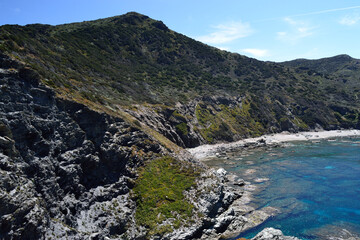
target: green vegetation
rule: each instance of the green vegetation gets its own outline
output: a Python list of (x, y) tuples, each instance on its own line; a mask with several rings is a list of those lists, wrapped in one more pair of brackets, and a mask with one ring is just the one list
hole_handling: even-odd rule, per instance
[(186, 122), (186, 117), (185, 117), (179, 113), (178, 112), (176, 109), (174, 112), (173, 110), (172, 116), (178, 120), (182, 122)]
[(309, 129), (309, 126), (302, 121), (301, 119), (297, 118), (296, 117), (294, 121), (293, 121), (296, 126), (298, 126), (301, 131), (304, 131)]
[[(136, 198), (137, 208), (135, 216), (137, 223), (148, 228), (150, 235), (161, 234), (172, 231), (172, 227), (177, 228), (188, 221), (194, 212), (193, 211), (194, 206), (188, 202), (183, 194), (185, 190), (189, 190), (195, 184), (195, 180), (200, 174), (190, 164), (176, 160), (170, 157), (162, 157), (149, 162), (141, 170), (134, 189), (134, 194)], [(172, 226), (168, 225), (161, 225), (165, 219), (172, 219), (173, 223)]]
[[(170, 30), (163, 23), (137, 13), (129, 13), (124, 15), (92, 21), (54, 26), (37, 24), (22, 26), (10, 25), (0, 26), (0, 52), (26, 64), (38, 73), (42, 82), (56, 91), (59, 97), (76, 101), (97, 110), (117, 115), (118, 108), (127, 108), (134, 104), (140, 104), (148, 106), (161, 106), (174, 112), (166, 112), (166, 117), (181, 137), (188, 137), (190, 122), (195, 116), (199, 124), (191, 128), (198, 132), (207, 142), (230, 141), (236, 136), (244, 137), (255, 136), (269, 132), (293, 129), (298, 130), (307, 130), (319, 124), (330, 129), (335, 127), (354, 128), (360, 125), (358, 118), (360, 106), (360, 87), (359, 83), (360, 73), (359, 60), (343, 55), (330, 58), (311, 61), (305, 60), (297, 60), (285, 63), (264, 62), (227, 52), (208, 46)], [(174, 107), (178, 101), (184, 105), (192, 103), (196, 98), (203, 102), (203, 106), (197, 106), (194, 112), (183, 117)], [(235, 106), (230, 102), (216, 103), (205, 100), (210, 97), (220, 96), (245, 99), (241, 106)], [(171, 145), (162, 134), (154, 133), (156, 138)], [(132, 120), (132, 124), (143, 129), (147, 127)], [(150, 128), (146, 132), (153, 132)]]
[(202, 136), (206, 141), (211, 143), (217, 140), (226, 140), (231, 141), (236, 134), (243, 137), (252, 137), (261, 135), (265, 132), (264, 128), (261, 123), (256, 121), (252, 115), (251, 117), (250, 111), (251, 107), (249, 101), (245, 100), (241, 106), (234, 106), (230, 107), (223, 104), (214, 106), (212, 106), (201, 104), (197, 105), (195, 113), (196, 113), (196, 117), (200, 125), (198, 129)]
[(184, 136), (188, 135), (188, 127), (186, 123), (182, 122), (182, 123), (176, 125), (176, 129)]

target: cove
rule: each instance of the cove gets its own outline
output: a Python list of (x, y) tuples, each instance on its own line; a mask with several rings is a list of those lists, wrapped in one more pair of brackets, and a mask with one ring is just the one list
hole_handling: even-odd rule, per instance
[(237, 237), (250, 238), (254, 236), (265, 227), (272, 227), (282, 230), (285, 235), (291, 235), (303, 239), (327, 239), (330, 235), (343, 238), (360, 237), (360, 137), (312, 141), (294, 142), (285, 144), (280, 147), (265, 147), (253, 149), (244, 149), (227, 153), (218, 157), (209, 159), (206, 163), (211, 166), (221, 167), (230, 172), (235, 173), (245, 180), (250, 182), (258, 188), (253, 194), (252, 206), (256, 208), (261, 208), (265, 206), (273, 206), (281, 212), (256, 228), (242, 234)]

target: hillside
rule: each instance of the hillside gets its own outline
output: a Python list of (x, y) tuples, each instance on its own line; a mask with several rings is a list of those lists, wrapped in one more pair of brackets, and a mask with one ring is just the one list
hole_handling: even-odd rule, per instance
[[(295, 68), (299, 71), (308, 71), (309, 74), (316, 72), (321, 74), (325, 76), (328, 80), (328, 82), (324, 82), (324, 85), (326, 92), (333, 96), (336, 95), (342, 95), (345, 97), (343, 102), (340, 104), (347, 105), (346, 101), (352, 101), (356, 107), (359, 100), (359, 96), (360, 88), (359, 90), (360, 72), (360, 59), (355, 59), (347, 55), (339, 55), (337, 56), (315, 60), (299, 59), (282, 63), (283, 65)], [(350, 96), (354, 96), (353, 100)]]
[[(27, 67), (4, 56), (0, 56), (0, 239), (75, 239), (172, 239), (217, 238), (232, 235), (255, 226), (270, 217), (270, 213), (263, 212), (244, 205), (249, 201), (242, 187), (233, 185), (236, 178), (228, 179), (225, 172), (210, 169), (194, 159), (174, 144), (158, 140), (159, 136), (150, 131), (143, 131), (132, 123), (121, 117), (92, 110), (82, 104), (67, 100), (57, 98), (54, 91), (39, 82), (39, 76)], [(243, 217), (248, 214), (253, 217), (248, 220)], [(256, 221), (250, 219), (262, 219)]]
[[(296, 68), (297, 62), (290, 64), (280, 64), (265, 62), (213, 48), (170, 30), (161, 22), (136, 13), (129, 13), (124, 15), (100, 20), (55, 26), (37, 24), (24, 26), (5, 25), (0, 28), (0, 48), (2, 52), (28, 65), (39, 73), (43, 82), (55, 90), (60, 97), (76, 101), (102, 111), (109, 109), (117, 111), (126, 111), (162, 134), (180, 146), (192, 147), (206, 142), (230, 141), (271, 132), (308, 130), (321, 127), (327, 129), (359, 127), (359, 88), (358, 79), (340, 83), (339, 77), (342, 73), (325, 72), (320, 69)], [(161, 124), (157, 119), (165, 119)], [(150, 111), (153, 116), (148, 120)]]

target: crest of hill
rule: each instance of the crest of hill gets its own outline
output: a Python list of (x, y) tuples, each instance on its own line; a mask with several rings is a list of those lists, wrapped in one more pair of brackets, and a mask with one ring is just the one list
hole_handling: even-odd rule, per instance
[(40, 73), (45, 83), (54, 88), (62, 95), (72, 98), (85, 97), (108, 102), (118, 99), (122, 101), (160, 103), (167, 102), (186, 101), (200, 95), (211, 95), (216, 92), (223, 94), (234, 94), (243, 93), (252, 89), (264, 88), (263, 79), (278, 78), (284, 78), (284, 68), (279, 65), (259, 61), (236, 54), (232, 54), (206, 45), (170, 30), (161, 22), (137, 13), (129, 13), (124, 15), (92, 21), (54, 26), (35, 24), (25, 26), (5, 25), (0, 28), (0, 37), (1, 41), (0, 50), (29, 65)]
[(334, 73), (342, 69), (347, 68), (350, 70), (359, 70), (360, 66), (360, 61), (359, 59), (355, 59), (348, 55), (344, 54), (340, 55), (337, 55), (337, 56), (319, 59), (314, 60), (302, 59), (298, 59), (290, 61), (283, 62), (282, 64), (286, 66), (296, 67), (300, 67), (309, 69), (317, 71), (321, 73), (328, 74)]
[[(335, 82), (332, 82), (331, 85), (341, 88), (354, 88), (358, 90), (360, 75), (360, 60), (352, 57), (348, 55), (342, 54), (342, 55), (314, 60), (300, 59), (285, 62), (281, 63), (285, 66), (293, 67), (299, 69), (310, 72), (313, 71), (323, 74), (335, 80)], [(344, 84), (338, 84), (342, 82)], [(330, 86), (330, 84), (327, 85)]]

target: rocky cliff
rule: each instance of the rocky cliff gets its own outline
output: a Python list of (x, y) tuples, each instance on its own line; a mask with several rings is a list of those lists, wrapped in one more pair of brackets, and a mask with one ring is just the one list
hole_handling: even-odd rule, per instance
[[(1, 90), (0, 101), (1, 181), (0, 239), (39, 239), (44, 237), (48, 239), (71, 238), (79, 239), (84, 236), (99, 232), (111, 235), (122, 235), (133, 223), (134, 202), (129, 196), (129, 191), (136, 176), (136, 169), (146, 159), (152, 159), (157, 154), (166, 154), (166, 150), (144, 133), (126, 123), (122, 119), (93, 111), (83, 105), (56, 98), (54, 92), (46, 86), (39, 84), (37, 75), (27, 68), (2, 57), (0, 78)], [(117, 208), (110, 214), (106, 214), (115, 204)], [(136, 153), (141, 150), (142, 155)]]
[[(273, 214), (273, 210), (256, 211), (246, 204), (250, 201), (248, 192), (244, 192), (244, 183), (236, 184), (234, 176), (230, 179), (224, 170), (214, 171), (193, 160), (185, 153), (181, 154), (165, 147), (155, 138), (117, 117), (92, 110), (81, 104), (56, 97), (54, 91), (39, 82), (39, 76), (27, 67), (3, 55), (0, 60), (0, 228), (0, 239), (173, 239), (218, 238), (222, 236), (230, 236), (259, 224)], [(165, 215), (154, 226), (146, 222), (141, 225), (142, 217), (137, 212), (143, 211), (146, 199), (151, 193), (148, 189), (157, 189), (159, 185), (151, 185), (151, 179), (145, 179), (146, 183), (137, 181), (145, 176), (140, 172), (149, 171), (148, 165), (158, 162), (155, 178), (167, 180), (170, 171), (176, 171), (170, 178), (178, 179), (196, 177), (195, 181), (180, 193), (181, 206), (190, 206), (189, 216), (172, 205), (178, 199), (170, 194), (175, 190), (170, 187), (166, 188), (166, 197), (156, 196), (167, 211), (159, 211), (159, 216)], [(166, 163), (163, 172), (160, 167), (162, 162)], [(145, 189), (145, 194), (138, 190), (148, 185)], [(173, 160), (167, 163), (163, 156)], [(161, 194), (161, 189), (155, 193)]]

